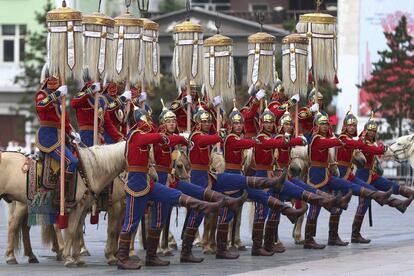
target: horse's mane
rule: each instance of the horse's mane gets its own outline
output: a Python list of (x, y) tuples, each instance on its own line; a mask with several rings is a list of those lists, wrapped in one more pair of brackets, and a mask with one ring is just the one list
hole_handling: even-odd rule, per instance
[(125, 155), (124, 156), (125, 146), (125, 141), (124, 141), (109, 145), (97, 145), (87, 148), (79, 148), (79, 154), (80, 154), (88, 175), (91, 181), (95, 178), (95, 174), (109, 174), (113, 172), (116, 165), (120, 169), (124, 168), (126, 164)]

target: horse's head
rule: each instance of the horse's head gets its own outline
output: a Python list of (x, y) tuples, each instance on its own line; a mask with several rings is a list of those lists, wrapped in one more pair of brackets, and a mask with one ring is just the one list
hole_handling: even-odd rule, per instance
[(173, 170), (173, 175), (179, 179), (182, 180), (189, 182), (190, 180), (190, 176), (191, 166), (187, 153), (184, 149), (178, 148), (172, 152)]
[(292, 148), (290, 156), (291, 156), (291, 161), (289, 167), (289, 174), (295, 177), (301, 177), (302, 179), (306, 179), (307, 170), (308, 170), (310, 163), (309, 158), (307, 152), (307, 146), (295, 146), (297, 147)]
[(218, 147), (214, 146), (211, 152), (211, 161), (210, 168), (211, 172), (216, 173), (223, 173), (225, 170), (225, 162), (224, 157), (222, 151), (218, 151)]
[(366, 160), (366, 159), (363, 153), (359, 151), (355, 150), (354, 153), (352, 160), (352, 163), (356, 165), (358, 169), (359, 168), (363, 168), (365, 166)]
[(387, 150), (384, 154), (384, 158), (389, 160), (392, 159), (398, 162), (404, 161), (408, 159), (413, 163), (411, 159), (413, 159), (414, 161), (413, 151), (414, 153), (414, 134), (410, 134), (412, 135), (408, 135), (397, 138), (397, 140), (389, 146)]

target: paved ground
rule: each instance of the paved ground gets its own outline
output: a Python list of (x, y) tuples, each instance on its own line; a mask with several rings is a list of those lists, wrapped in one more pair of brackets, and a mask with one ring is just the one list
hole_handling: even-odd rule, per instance
[[(414, 234), (412, 230), (414, 225), (414, 211), (412, 207), (403, 215), (397, 211), (386, 207), (380, 207), (374, 203), (373, 213), (374, 219), (374, 227), (369, 227), (366, 219), (363, 228), (363, 234), (374, 241), (368, 245), (350, 245), (346, 248), (328, 247), (323, 250), (313, 251), (305, 250), (294, 244), (291, 235), (292, 226), (287, 219), (282, 219), (280, 230), (280, 235), (287, 248), (286, 253), (268, 257), (253, 257), (247, 252), (242, 252), (239, 260), (232, 261), (217, 260), (212, 256), (205, 256), (205, 261), (199, 265), (179, 265), (179, 251), (174, 256), (169, 258), (172, 264), (166, 268), (144, 268), (137, 273), (141, 275), (228, 275), (233, 274), (262, 275), (330, 275), (414, 275)], [(99, 273), (109, 275), (116, 275), (120, 273), (116, 268), (107, 266), (103, 253), (106, 237), (106, 223), (102, 215), (99, 227), (88, 225), (86, 229), (86, 240), (88, 249), (92, 252), (92, 257), (85, 257), (88, 267), (84, 268), (66, 269), (63, 264), (54, 260), (52, 252), (41, 245), (39, 227), (32, 228), (31, 235), (34, 252), (38, 257), (41, 264), (28, 264), (25, 258), (18, 256), (19, 265), (6, 265), (4, 258), (0, 260), (0, 275), (43, 275), (50, 272), (62, 275), (87, 275)], [(355, 212), (357, 202), (354, 198), (349, 209), (344, 213), (341, 220), (340, 235), (344, 239), (349, 241), (353, 216)], [(4, 252), (6, 244), (7, 227), (6, 214), (4, 204), (0, 202), (0, 249)], [(327, 242), (327, 234), (328, 214), (324, 210), (320, 217), (317, 240), (321, 242)], [(242, 238), (246, 245), (251, 245), (251, 237), (248, 222), (248, 208), (244, 208)], [(184, 215), (180, 212), (178, 229), (173, 224), (176, 215), (173, 215), (171, 228), (178, 238)], [(140, 249), (137, 254), (143, 259), (145, 253)], [(200, 249), (195, 249), (195, 254), (201, 255)], [(126, 274), (130, 274), (138, 272), (121, 272)]]

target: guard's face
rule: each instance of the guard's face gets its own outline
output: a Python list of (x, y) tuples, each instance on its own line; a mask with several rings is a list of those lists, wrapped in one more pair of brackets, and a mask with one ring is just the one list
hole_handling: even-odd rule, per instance
[(282, 129), (283, 133), (292, 133), (293, 131), (293, 125), (289, 122), (284, 124), (283, 123), (283, 127)]
[(347, 133), (351, 135), (355, 135), (357, 130), (357, 129), (356, 125), (352, 124), (351, 125), (347, 125), (346, 130)]
[(60, 80), (54, 77), (50, 77), (47, 82), (47, 88), (50, 90), (55, 90), (59, 88), (60, 81), (58, 81)]
[(375, 130), (368, 130), (366, 134), (367, 138), (372, 141), (374, 140), (377, 133)]
[(190, 93), (190, 94), (193, 99), (195, 99), (197, 95), (197, 91), (196, 88), (191, 88)]
[(169, 119), (165, 120), (165, 123), (167, 132), (171, 133), (175, 133), (174, 132), (176, 129), (177, 124), (175, 119)]
[(118, 91), (118, 86), (114, 83), (109, 83), (107, 89), (107, 91), (109, 95), (113, 96), (117, 95)]
[(201, 130), (204, 132), (209, 132), (211, 128), (212, 124), (212, 121), (208, 120), (208, 121), (203, 120), (205, 121), (201, 121)]
[(328, 124), (324, 123), (322, 124), (320, 124), (319, 127), (320, 133), (325, 136), (328, 132), (329, 128)]
[(270, 132), (269, 133), (273, 131), (274, 127), (274, 122), (264, 122), (263, 124), (263, 128), (266, 132)]
[(244, 126), (244, 123), (240, 122), (234, 122), (232, 125), (232, 129), (234, 133), (239, 134), (241, 134), (243, 130)]

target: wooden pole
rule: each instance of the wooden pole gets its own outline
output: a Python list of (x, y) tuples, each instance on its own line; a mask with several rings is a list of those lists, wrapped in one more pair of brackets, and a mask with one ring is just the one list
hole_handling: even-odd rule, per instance
[[(187, 102), (187, 132), (191, 132), (191, 102)], [(191, 92), (190, 82), (190, 78), (188, 76), (187, 81), (187, 96), (190, 96)]]
[[(61, 99), (61, 123), (60, 138), (61, 146), (60, 167), (60, 217), (64, 218), (65, 214), (65, 135), (66, 135), (65, 131), (66, 109), (66, 96), (62, 96)], [(62, 228), (60, 229), (67, 228), (60, 224), (58, 225)], [(66, 80), (62, 79), (62, 85), (64, 85), (65, 81)]]
[(94, 111), (93, 132), (94, 130), (93, 137), (93, 144), (96, 145), (98, 144), (98, 116), (99, 98), (99, 94), (97, 91), (94, 96)]
[(299, 109), (298, 102), (296, 102), (295, 107), (295, 137), (298, 137), (299, 135), (299, 119), (298, 117), (299, 113)]
[[(216, 122), (217, 134), (219, 134), (221, 127), (221, 120), (220, 107), (218, 104), (216, 107)], [(217, 153), (220, 153), (221, 149), (221, 144), (219, 143), (221, 142), (217, 143)]]

